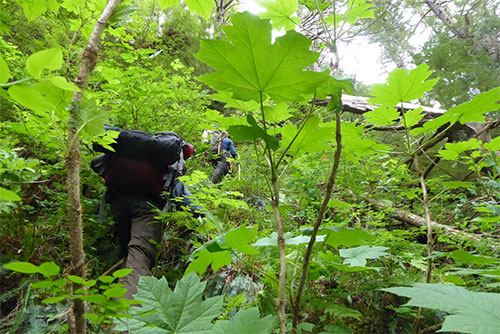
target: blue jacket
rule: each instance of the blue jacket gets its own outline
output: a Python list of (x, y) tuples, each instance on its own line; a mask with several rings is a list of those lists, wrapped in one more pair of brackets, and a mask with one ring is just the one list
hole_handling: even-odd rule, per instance
[(223, 138), (222, 140), (221, 147), (221, 151), (229, 151), (233, 158), (237, 157), (237, 153), (235, 149), (234, 144), (232, 140), (228, 138)]

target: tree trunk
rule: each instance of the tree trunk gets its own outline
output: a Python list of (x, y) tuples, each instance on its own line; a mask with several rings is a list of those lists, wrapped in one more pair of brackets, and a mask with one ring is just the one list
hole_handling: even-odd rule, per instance
[[(72, 108), (68, 130), (67, 146), (68, 154), (66, 161), (68, 172), (67, 178), (68, 196), (68, 211), (71, 263), (70, 273), (86, 279), (85, 255), (83, 247), (82, 211), (80, 197), (80, 160), (79, 137), (76, 129), (72, 124), (76, 116), (74, 113), (80, 108)], [(80, 88), (81, 92), (74, 93), (72, 100), (73, 105), (80, 105), (88, 78), (94, 67), (97, 59), (98, 49), (102, 33), (110, 17), (121, 0), (109, 0), (101, 16), (96, 24), (89, 40), (88, 44), (83, 53), (79, 69), (78, 75), (75, 81), (76, 85)], [(74, 332), (77, 334), (86, 334), (86, 321), (83, 316), (85, 311), (85, 306), (83, 301), (79, 299), (73, 299), (73, 310), (75, 322)], [(81, 284), (73, 283), (72, 287), (73, 291), (83, 288)]]

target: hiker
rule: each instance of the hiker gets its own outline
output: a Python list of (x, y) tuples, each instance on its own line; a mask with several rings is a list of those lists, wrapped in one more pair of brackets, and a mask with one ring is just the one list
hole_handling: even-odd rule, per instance
[(215, 168), (211, 175), (210, 180), (214, 183), (220, 182), (223, 177), (232, 169), (232, 162), (228, 161), (229, 155), (233, 158), (237, 158), (237, 153), (235, 149), (233, 141), (228, 137), (227, 131), (222, 131), (217, 137), (216, 141), (212, 147), (212, 151), (217, 154), (216, 158), (211, 161), (212, 164)]
[[(191, 194), (183, 184), (176, 179), (184, 173), (184, 162), (194, 151), (194, 147), (184, 141), (173, 132), (160, 132), (153, 135), (145, 132), (134, 130), (124, 130), (106, 125), (106, 129), (120, 132), (116, 144), (111, 145), (115, 151), (109, 150), (98, 144), (94, 144), (94, 149), (105, 154), (92, 159), (91, 167), (98, 174), (104, 178), (107, 189), (106, 201), (111, 204), (111, 210), (116, 223), (121, 255), (125, 258), (123, 268), (133, 269), (132, 273), (120, 280), (128, 290), (124, 297), (130, 299), (137, 291), (137, 286), (140, 276), (146, 276), (151, 274), (151, 269), (155, 263), (157, 251), (156, 244), (160, 243), (162, 238), (162, 225), (156, 218), (158, 211), (166, 212), (177, 206), (187, 206), (198, 215), (202, 215), (198, 207), (194, 206), (189, 198)], [(182, 199), (180, 204), (172, 200), (174, 196)]]

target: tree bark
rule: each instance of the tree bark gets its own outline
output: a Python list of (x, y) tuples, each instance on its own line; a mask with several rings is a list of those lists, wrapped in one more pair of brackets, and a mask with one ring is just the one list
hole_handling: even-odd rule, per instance
[(456, 28), (456, 24), (457, 24), (456, 20), (447, 13), (444, 8), (443, 8), (438, 4), (434, 1), (429, 0), (424, 2), (432, 11), (445, 25), (449, 27), (456, 37), (463, 39), (469, 37), (467, 31), (463, 29)]
[[(68, 173), (67, 177), (68, 207), (68, 211), (71, 263), (71, 274), (78, 276), (84, 279), (86, 278), (85, 255), (83, 246), (82, 210), (80, 196), (80, 154), (78, 133), (72, 122), (76, 117), (75, 112), (79, 108), (72, 108), (68, 130), (67, 146), (68, 154), (66, 161)], [(80, 105), (88, 78), (95, 66), (102, 33), (109, 19), (121, 0), (109, 0), (104, 10), (96, 24), (86, 47), (83, 52), (78, 74), (75, 83), (80, 89), (80, 92), (75, 92), (72, 99), (73, 105)], [(75, 322), (75, 326), (74, 330), (76, 334), (86, 334), (86, 321), (83, 316), (85, 311), (85, 306), (83, 301), (79, 299), (73, 299), (73, 311)], [(83, 288), (82, 284), (73, 283), (72, 287), (73, 291)]]

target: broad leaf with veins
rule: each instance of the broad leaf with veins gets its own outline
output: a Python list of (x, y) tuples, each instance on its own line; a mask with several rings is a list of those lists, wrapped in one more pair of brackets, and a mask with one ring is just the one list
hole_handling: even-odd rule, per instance
[(272, 28), (269, 22), (248, 13), (240, 13), (232, 16), (232, 26), (223, 26), (228, 40), (203, 40), (197, 58), (214, 68), (216, 72), (203, 75), (198, 79), (218, 90), (225, 90), (231, 92), (235, 98), (247, 101), (252, 100), (259, 102), (270, 98), (277, 102), (303, 101), (303, 94), (310, 94), (314, 92), (318, 85), (328, 78), (327, 74), (310, 71), (303, 71), (304, 67), (311, 66), (317, 59), (320, 54), (309, 50), (311, 43), (307, 37), (293, 31), (288, 31), (286, 35), (277, 38), (274, 44), (271, 43), (271, 34)]

